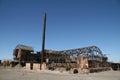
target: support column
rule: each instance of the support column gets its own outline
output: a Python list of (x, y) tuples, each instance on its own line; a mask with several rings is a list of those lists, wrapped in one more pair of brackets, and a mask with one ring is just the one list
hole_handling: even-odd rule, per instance
[(44, 20), (43, 29), (42, 42), (42, 48), (41, 59), (40, 70), (42, 69), (42, 65), (44, 61), (44, 54), (45, 42), (45, 38), (46, 26), (46, 12), (44, 15)]

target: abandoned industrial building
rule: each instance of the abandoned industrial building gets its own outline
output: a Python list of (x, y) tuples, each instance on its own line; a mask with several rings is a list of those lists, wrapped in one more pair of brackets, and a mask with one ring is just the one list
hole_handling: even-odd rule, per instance
[(28, 62), (33, 61), (31, 62), (37, 61), (36, 58), (37, 55), (32, 52), (34, 52), (33, 48), (28, 46), (22, 45), (17, 45), (13, 52), (14, 57), (14, 61), (18, 62), (19, 61), (24, 62)]
[(114, 68), (120, 69), (120, 65), (119, 62), (117, 67), (116, 68), (116, 64), (111, 64), (113, 63), (108, 62), (108, 57), (102, 53), (102, 51), (96, 46), (91, 46), (80, 48), (73, 49), (67, 50), (63, 50), (59, 51), (53, 50), (45, 49), (45, 37), (46, 21), (46, 14), (45, 12), (43, 28), (42, 45), (42, 50), (38, 52), (35, 53), (33, 48), (29, 46), (23, 45), (17, 45), (13, 51), (14, 59), (13, 63), (13, 67), (19, 64), (26, 67), (26, 69), (33, 70), (58, 70), (71, 71), (71, 73), (83, 73), (96, 72), (109, 70), (113, 67)]
[[(44, 51), (43, 59), (44, 67), (42, 68), (47, 69), (55, 70), (57, 69), (64, 68), (65, 70), (76, 69), (86, 70), (86, 69), (90, 71), (90, 72), (95, 71), (109, 70), (110, 69), (110, 65), (107, 61), (107, 57), (103, 55), (101, 51), (98, 47), (94, 46), (91, 46), (82, 48), (66, 50), (61, 51), (47, 50)], [(14, 57), (14, 61), (18, 62), (19, 64), (19, 62), (25, 65), (22, 66), (28, 65), (33, 67), (28, 67), (32, 69), (36, 66), (33, 65), (37, 65), (36, 69), (40, 69), (40, 65), (42, 52), (40, 52), (34, 53), (34, 52), (33, 48), (28, 46), (22, 45), (17, 45), (13, 52)]]

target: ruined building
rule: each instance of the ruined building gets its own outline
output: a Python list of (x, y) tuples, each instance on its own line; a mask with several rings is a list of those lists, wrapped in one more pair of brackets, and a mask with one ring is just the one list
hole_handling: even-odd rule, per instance
[(27, 68), (29, 68), (35, 70), (45, 69), (52, 70), (61, 70), (71, 71), (71, 69), (73, 73), (90, 72), (94, 72), (101, 71), (110, 70), (111, 66), (109, 62), (107, 61), (108, 59), (97, 46), (90, 46), (82, 48), (73, 49), (67, 50), (58, 51), (45, 49), (45, 40), (46, 18), (46, 14), (45, 12), (44, 19), (43, 29), (42, 44), (42, 50), (40, 52), (34, 53), (34, 49), (32, 47), (23, 45), (17, 45), (13, 52), (14, 58), (15, 65), (16, 64), (21, 64)]
[(36, 55), (37, 54), (32, 53), (34, 52), (33, 48), (29, 46), (21, 45), (20, 44), (16, 46), (13, 52), (14, 57), (14, 61), (18, 62), (16, 61), (21, 62), (27, 62), (34, 61), (32, 62), (36, 61), (36, 57), (35, 59)]
[[(81, 48), (66, 50), (60, 51), (48, 50), (44, 50), (43, 61), (44, 64), (45, 62), (46, 69), (56, 70), (57, 69), (64, 68), (65, 70), (76, 69), (80, 69), (82, 70), (87, 69), (92, 72), (96, 70), (97, 71), (108, 70), (110, 69), (110, 65), (107, 61), (107, 57), (103, 55), (101, 51), (98, 47), (94, 46), (91, 46), (87, 47)], [(32, 67), (33, 67), (34, 62), (35, 63), (40, 64), (41, 62), (41, 58), (42, 52), (34, 53), (34, 52), (33, 48), (28, 46), (22, 45), (17, 45), (15, 49), (14, 50), (14, 54), (13, 52), (14, 57), (14, 61), (18, 62), (19, 64), (19, 62), (25, 65), (27, 63), (33, 64), (32, 65)], [(38, 69), (40, 69), (40, 66), (38, 66)], [(30, 68), (32, 69), (33, 69), (33, 68)]]

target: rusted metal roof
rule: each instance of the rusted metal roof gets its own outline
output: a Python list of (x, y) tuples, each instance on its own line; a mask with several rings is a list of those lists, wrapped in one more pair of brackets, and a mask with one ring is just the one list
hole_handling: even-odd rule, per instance
[(29, 46), (18, 44), (15, 49), (19, 49), (31, 51), (35, 51), (34, 50), (31, 46)]
[(48, 53), (55, 53), (56, 54), (60, 52), (58, 51), (45, 49), (45, 52)]

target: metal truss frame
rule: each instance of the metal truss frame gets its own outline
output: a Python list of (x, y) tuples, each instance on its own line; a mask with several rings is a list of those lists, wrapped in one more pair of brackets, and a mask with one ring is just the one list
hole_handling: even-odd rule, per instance
[(105, 56), (101, 53), (103, 52), (96, 46), (90, 46), (88, 47), (81, 48), (66, 50), (60, 51), (60, 53), (64, 53), (74, 59), (78, 57), (88, 57), (89, 60), (95, 60), (102, 61), (102, 58)]

